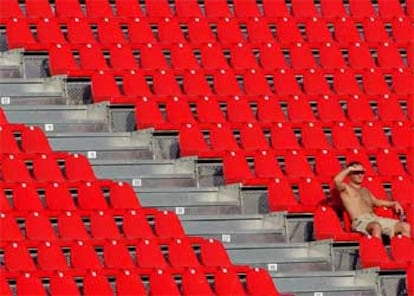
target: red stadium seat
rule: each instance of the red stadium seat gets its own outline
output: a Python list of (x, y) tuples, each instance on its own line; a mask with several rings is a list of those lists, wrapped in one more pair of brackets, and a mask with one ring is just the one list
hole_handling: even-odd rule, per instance
[(203, 15), (197, 1), (193, 0), (194, 1), (184, 0), (178, 0), (176, 1), (175, 2), (175, 10), (176, 14), (178, 17), (189, 18), (199, 18), (203, 17)]
[(113, 17), (113, 14), (112, 9), (108, 1), (106, 0), (87, 0), (85, 1), (86, 5), (87, 16), (90, 18), (108, 18)]
[(317, 100), (317, 111), (318, 119), (324, 124), (331, 124), (334, 122), (342, 122), (346, 121), (345, 115), (343, 110), (340, 104), (338, 97), (324, 95)]
[(68, 180), (75, 181), (93, 181), (97, 180), (92, 168), (88, 160), (85, 156), (78, 154), (74, 154), (69, 156), (65, 160), (65, 175)]
[(64, 18), (80, 18), (84, 17), (84, 15), (80, 4), (78, 0), (56, 0), (55, 3), (55, 9), (56, 17), (63, 19)]
[(182, 126), (179, 133), (180, 156), (185, 157), (183, 156), (200, 155), (212, 153), (212, 152), (204, 137), (201, 130), (198, 125), (193, 124), (189, 123)]
[(58, 226), (59, 238), (64, 241), (67, 240), (71, 241), (72, 240), (88, 240), (89, 236), (79, 214), (75, 211), (71, 212), (72, 211), (67, 211), (63, 213), (58, 217)]
[(294, 95), (293, 98), (289, 99), (288, 102), (288, 106), (287, 110), (288, 112), (288, 116), (291, 122), (295, 123), (314, 122), (316, 119), (314, 114), (311, 108), (308, 100), (306, 96), (300, 96)]
[(156, 234), (160, 239), (175, 238), (182, 238), (186, 236), (182, 225), (179, 219), (175, 213), (168, 211), (159, 211), (154, 215), (155, 221), (155, 230)]
[(207, 296), (210, 295), (214, 295), (205, 274), (202, 270), (198, 269), (191, 268), (183, 272), (182, 277), (182, 290), (184, 295), (203, 295)]
[(27, 153), (51, 153), (52, 149), (44, 132), (39, 127), (33, 126), (28, 127), (21, 130), (21, 146), (23, 150)]
[(61, 248), (58, 244), (53, 244), (50, 242), (46, 241), (41, 243), (37, 250), (38, 251), (37, 258), (37, 263), (40, 269), (46, 271), (64, 271), (69, 269), (69, 267), (63, 252)]
[[(187, 41), (186, 40), (178, 22), (176, 18), (164, 17), (166, 18), (162, 19), (157, 23), (158, 27), (158, 41), (161, 43), (169, 44), (176, 43), (184, 43)], [(149, 1), (152, 2), (154, 1)]]
[(351, 44), (349, 43), (361, 42), (361, 39), (358, 31), (352, 18), (344, 16), (342, 16), (334, 22), (335, 33), (334, 34), (335, 39), (338, 43), (346, 45)]
[(108, 209), (108, 205), (106, 201), (102, 191), (100, 187), (97, 183), (86, 182), (81, 184), (78, 188), (78, 199), (77, 201), (79, 208), (87, 210), (103, 210)]
[(118, 71), (125, 71), (126, 69), (131, 70), (137, 70), (139, 66), (137, 63), (137, 61), (134, 56), (133, 52), (130, 46), (119, 43), (110, 46), (110, 65), (113, 70)]
[(242, 70), (247, 69), (254, 69), (258, 68), (258, 64), (253, 52), (253, 49), (248, 44), (240, 43), (236, 43), (231, 47), (230, 56), (231, 54), (231, 59), (230, 61), (233, 69), (238, 69)]
[(347, 15), (347, 13), (343, 4), (343, 0), (322, 0), (320, 1), (321, 5), (321, 12), (323, 16), (323, 17), (331, 19), (342, 17)]
[(299, 18), (310, 18), (314, 17), (319, 16), (319, 13), (318, 13), (313, 1), (311, 0), (292, 0), (291, 4), (292, 6), (292, 13), (294, 17)]
[(286, 174), (289, 179), (308, 178), (314, 177), (312, 170), (302, 150), (291, 150), (284, 155), (285, 169)]
[(23, 14), (20, 6), (18, 1), (16, 0), (5, 0), (0, 7), (0, 20), (3, 21), (13, 17), (23, 17)]
[(102, 268), (102, 265), (93, 246), (87, 241), (77, 241), (70, 247), (70, 257), (72, 268), (87, 269), (98, 270)]
[(117, 295), (126, 295), (130, 294), (140, 296), (145, 296), (146, 294), (145, 288), (139, 276), (133, 272), (129, 270), (123, 270), (125, 271), (119, 273), (116, 278), (116, 289)]
[(156, 1), (146, 0), (145, 3), (146, 11), (146, 15), (150, 17), (173, 17), (172, 12), (169, 6), (168, 1)]
[[(250, 44), (257, 44), (272, 43), (276, 41), (269, 27), (268, 23), (265, 19), (261, 18), (255, 17), (247, 23), (248, 41), (249, 39)], [(255, 2), (254, 5), (256, 5)]]
[(160, 71), (156, 71), (153, 75), (153, 90), (156, 95), (161, 96), (179, 96), (183, 93), (176, 79), (176, 77), (171, 71), (161, 70)]
[(184, 43), (180, 43), (176, 44), (171, 45), (171, 67), (177, 70), (193, 70), (193, 71), (200, 68), (199, 64), (194, 55), (192, 48)]
[(298, 29), (296, 21), (291, 18), (287, 17), (284, 17), (276, 22), (277, 32), (278, 41), (283, 45), (288, 45), (294, 43), (299, 43), (297, 42), (303, 43), (304, 41), (302, 36), (300, 33), (299, 29)]
[(268, 140), (266, 138), (260, 125), (252, 123), (245, 123), (240, 129), (240, 144), (243, 150), (247, 153), (253, 153), (258, 150), (266, 150), (270, 148)]
[(142, 71), (131, 70), (124, 74), (123, 77), (123, 86), (122, 88), (125, 95), (132, 97), (147, 97), (152, 95), (152, 93), (146, 80)]
[(284, 56), (281, 49), (277, 43), (276, 42), (274, 43), (267, 43), (263, 44), (260, 48), (260, 65), (264, 70), (268, 70), (272, 71), (277, 70), (284, 69), (288, 68), (288, 65)]
[(245, 18), (250, 17), (248, 18), (254, 17), (258, 17), (261, 15), (258, 7), (256, 1), (252, 0), (235, 0), (234, 3), (234, 13), (236, 17), (241, 18)]
[[(333, 40), (332, 36), (324, 19), (316, 17), (312, 17), (307, 20), (306, 25), (306, 29), (307, 41), (311, 43), (317, 44), (324, 43), (329, 43), (333, 42)], [(313, 7), (313, 2), (312, 5)]]
[(51, 294), (56, 295), (62, 295), (66, 294), (75, 295), (81, 295), (77, 285), (72, 277), (62, 272), (58, 272), (58, 274), (50, 278), (50, 290)]
[(376, 13), (372, 4), (371, 1), (367, 0), (350, 0), (349, 2), (351, 15), (355, 18), (363, 18), (372, 16), (376, 16)]
[(110, 194), (109, 198), (110, 202), (112, 208), (117, 209), (133, 210), (140, 209), (141, 207), (138, 197), (131, 186), (127, 183), (121, 182), (112, 183), (110, 187)]
[(348, 58), (350, 66), (355, 70), (357, 70), (374, 69), (376, 66), (374, 60), (372, 57), (368, 47), (365, 43), (357, 42), (356, 42), (349, 45), (348, 50)]
[(30, 183), (20, 183), (12, 186), (13, 192), (13, 209), (20, 211), (43, 211), (43, 206), (41, 200), (34, 186)]
[(37, 241), (56, 241), (57, 237), (54, 230), (48, 217), (40, 212), (33, 212), (26, 216), (25, 220), (26, 232), (26, 236), (28, 240)]
[(286, 122), (286, 118), (280, 106), (278, 98), (274, 96), (263, 96), (258, 99), (257, 104), (257, 118), (259, 122), (263, 125), (271, 125), (278, 122)]
[(214, 273), (215, 279), (215, 291), (217, 296), (232, 295), (247, 295), (240, 280), (236, 272), (229, 268), (222, 268)]
[(278, 178), (283, 178), (284, 175), (279, 165), (277, 160), (276, 155), (272, 150), (261, 150), (257, 151), (254, 157), (254, 165), (255, 173), (256, 177), (261, 178), (271, 179)]
[(398, 201), (402, 204), (407, 204), (414, 203), (414, 184), (409, 180), (408, 176), (399, 176), (395, 178), (394, 178), (391, 184), (392, 194), (393, 199)]
[(237, 153), (234, 151), (229, 151), (224, 155), (223, 162), (223, 172), (224, 180), (226, 184), (239, 183), (243, 183), (247, 185), (251, 185), (260, 184), (260, 180), (255, 180), (255, 177), (251, 170), (243, 153)]
[(125, 269), (134, 268), (135, 265), (128, 251), (127, 246), (120, 241), (114, 240), (109, 241), (105, 242), (103, 249), (104, 256), (104, 260), (106, 268)]
[(23, 243), (14, 242), (9, 244), (4, 247), (4, 263), (6, 271), (35, 271), (36, 267), (34, 262), (28, 250)]
[[(29, 17), (42, 18), (44, 17), (49, 18), (53, 18), (54, 14), (49, 3), (49, 1), (45, 0), (28, 0), (25, 2), (26, 14)], [(13, 15), (16, 16), (18, 15)]]
[(330, 145), (326, 136), (323, 130), (321, 125), (316, 122), (309, 122), (307, 123), (302, 125), (301, 130), (301, 142), (303, 147), (308, 151), (315, 150), (329, 149)]
[(224, 46), (229, 45), (245, 42), (245, 38), (244, 38), (239, 26), (239, 22), (236, 19), (232, 18), (227, 18), (226, 16), (226, 18), (218, 20), (217, 23), (217, 39), (220, 44)]
[(390, 144), (386, 135), (384, 131), (384, 126), (379, 122), (367, 122), (367, 123), (363, 125), (361, 130), (362, 136), (362, 143), (365, 148), (369, 151), (371, 151), (375, 150), (379, 148), (389, 148)]
[(124, 236), (128, 239), (150, 239), (154, 237), (154, 234), (147, 220), (145, 215), (139, 211), (132, 210), (126, 212), (123, 216), (123, 222), (122, 227)]
[(154, 35), (149, 24), (145, 18), (141, 18), (137, 17), (128, 21), (128, 35), (131, 45), (136, 46), (156, 43), (156, 40)]
[(239, 150), (239, 147), (234, 136), (233, 132), (228, 124), (221, 124), (219, 123), (212, 126), (210, 130), (210, 140), (211, 148), (216, 152), (223, 153), (227, 151), (235, 151)]
[(40, 295), (38, 296), (44, 295), (44, 296), (48, 295), (47, 292), (40, 279), (33, 274), (25, 272), (25, 273), (18, 277), (16, 283), (16, 287), (17, 295)]
[(292, 71), (290, 70), (284, 69), (280, 69), (274, 73), (273, 78), (275, 85), (274, 87), (277, 94), (280, 96), (298, 95), (302, 93), (300, 86), (297, 81)]
[(382, 19), (382, 18), (369, 17), (369, 18), (364, 19), (362, 22), (365, 40), (366, 42), (370, 43), (389, 42), (390, 38), (387, 32), (386, 32), (384, 23)]
[(207, 43), (207, 44), (200, 46), (201, 64), (204, 69), (208, 70), (227, 69), (229, 68), (229, 64), (227, 62), (226, 58), (224, 57), (223, 50), (220, 44), (216, 43)]
[(375, 121), (375, 116), (371, 107), (366, 97), (355, 95), (354, 95), (347, 100), (347, 118), (353, 122), (358, 122)]
[(227, 1), (223, 0), (206, 0), (204, 4), (205, 13), (207, 18), (219, 18), (232, 17), (232, 14), (227, 3)]
[(157, 240), (155, 239), (152, 240), (146, 239), (139, 241), (136, 245), (136, 257), (137, 265), (142, 268), (167, 268), (168, 265), (164, 257)]
[[(187, 25), (188, 33), (188, 39), (191, 43), (191, 44), (203, 46), (203, 44), (211, 44), (216, 42), (216, 38), (208, 23), (206, 19), (201, 17), (196, 17), (196, 18), (188, 20)], [(181, 2), (186, 3), (183, 7), (187, 6), (188, 0), (184, 0)], [(177, 1), (176, 4), (177, 6)], [(177, 8), (178, 10), (178, 5)]]
[(264, 0), (263, 3), (264, 16), (268, 18), (274, 19), (279, 18), (286, 17), (290, 17), (291, 15), (289, 9), (284, 0)]
[(132, 18), (143, 17), (143, 13), (140, 6), (138, 2), (134, 0), (117, 0), (115, 1), (116, 5), (116, 16), (119, 18)]
[(14, 216), (2, 212), (1, 214), (0, 212), (0, 232), (2, 239), (2, 241), (9, 242), (13, 241), (14, 242), (21, 241), (24, 239), (16, 220)]
[(97, 272), (93, 271), (87, 273), (86, 274), (83, 278), (83, 289), (85, 294), (88, 295), (96, 295), (109, 296), (113, 295), (113, 292), (111, 287), (106, 277), (106, 276), (98, 274)]
[(235, 96), (227, 99), (227, 120), (231, 126), (240, 125), (244, 126), (245, 123), (253, 123), (256, 121), (255, 116), (247, 100), (242, 97)]
[(183, 77), (184, 79), (184, 92), (186, 95), (193, 96), (207, 96), (212, 95), (212, 91), (207, 81), (203, 72), (201, 71), (190, 70), (190, 71), (185, 73)]
[(241, 95), (242, 95), (242, 92), (236, 78), (236, 76), (233, 71), (221, 69), (221, 70), (215, 72), (214, 75), (214, 88), (215, 94), (222, 96)]
[(90, 232), (93, 238), (98, 239), (120, 239), (121, 235), (117, 225), (116, 224), (113, 215), (109, 212), (99, 211), (90, 215)]
[(298, 42), (294, 44), (293, 44), (289, 47), (290, 59), (290, 61), (292, 69), (297, 70), (302, 70), (313, 69), (317, 68), (317, 65), (310, 48), (306, 43)]
[(178, 238), (174, 239), (168, 243), (168, 260), (171, 266), (177, 268), (196, 268), (200, 266), (200, 262), (199, 262), (192, 246), (187, 239), (182, 239)]
[(373, 68), (372, 68), (363, 73), (363, 83), (365, 92), (366, 93), (364, 94), (377, 96), (378, 95), (382, 95), (386, 94), (390, 92), (390, 90), (385, 80), (385, 78), (381, 71), (378, 71)]
[(286, 150), (293, 149), (300, 149), (300, 147), (297, 139), (292, 128), (289, 124), (280, 123), (276, 123), (271, 130), (271, 144), (273, 149), (277, 151), (280, 151), (285, 152)]
[(276, 296), (280, 295), (272, 279), (267, 271), (263, 269), (257, 268), (248, 271), (246, 277), (246, 288), (249, 295), (256, 296), (263, 295)]
[(329, 86), (324, 73), (322, 70), (312, 68), (303, 73), (303, 85), (304, 91), (307, 95), (311, 96), (320, 95), (328, 95), (332, 93)]
[(46, 205), (49, 210), (68, 211), (76, 211), (76, 206), (72, 197), (70, 193), (68, 185), (64, 183), (52, 182), (54, 183), (49, 183), (45, 189), (45, 197)]
[(331, 42), (327, 42), (322, 44), (319, 48), (319, 62), (322, 68), (326, 70), (332, 70), (339, 69), (347, 67), (345, 60), (341, 52), (340, 47), (335, 43)]
[(181, 295), (181, 294), (172, 276), (168, 271), (160, 269), (155, 269), (150, 275), (149, 281), (150, 293), (153, 295), (164, 295), (177, 296)]

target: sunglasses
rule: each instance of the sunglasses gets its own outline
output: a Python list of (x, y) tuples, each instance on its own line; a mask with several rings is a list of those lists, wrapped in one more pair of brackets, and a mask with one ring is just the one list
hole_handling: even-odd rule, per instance
[(365, 171), (355, 171), (350, 174), (354, 175), (364, 175), (365, 173)]

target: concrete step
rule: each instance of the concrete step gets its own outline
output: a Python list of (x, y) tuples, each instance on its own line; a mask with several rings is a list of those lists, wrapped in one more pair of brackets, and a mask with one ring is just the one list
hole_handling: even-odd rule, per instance
[(0, 52), (0, 79), (20, 78), (23, 77), (24, 70), (23, 57), (23, 52), (20, 48), (8, 51)]
[(330, 271), (310, 272), (300, 273), (302, 272), (285, 273), (271, 272), (271, 275), (279, 291), (286, 293), (294, 293), (294, 295), (303, 296), (327, 296), (325, 295), (334, 296), (356, 296), (360, 295), (367, 296), (374, 296), (381, 295), (378, 285), (378, 276), (375, 269), (365, 269), (367, 270), (351, 271), (340, 271), (334, 272)]
[(332, 246), (332, 242), (328, 240), (320, 241), (306, 243), (255, 243), (255, 242), (244, 244), (226, 244), (226, 248), (233, 262), (238, 264), (249, 265), (264, 268), (270, 271), (284, 272), (323, 271), (333, 270)]
[(182, 223), (187, 234), (192, 235), (201, 236), (218, 239), (225, 243), (245, 243), (253, 241), (258, 242), (286, 242), (286, 221), (284, 213), (270, 213), (272, 214), (260, 215), (188, 215), (180, 216)]
[(135, 188), (142, 205), (150, 207), (156, 207), (160, 209), (171, 210), (175, 212), (179, 215), (208, 215), (231, 214), (240, 214), (240, 194), (239, 187), (234, 185), (228, 185), (230, 186), (212, 187), (165, 188)]

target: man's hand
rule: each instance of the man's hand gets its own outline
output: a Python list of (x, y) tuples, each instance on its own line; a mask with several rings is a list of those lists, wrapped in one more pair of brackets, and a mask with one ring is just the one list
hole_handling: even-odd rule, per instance
[(404, 214), (404, 210), (401, 205), (398, 201), (395, 201), (394, 204), (394, 209), (396, 213), (400, 214)]
[(347, 168), (348, 172), (351, 173), (357, 171), (364, 171), (364, 167), (361, 165), (356, 164), (348, 167)]

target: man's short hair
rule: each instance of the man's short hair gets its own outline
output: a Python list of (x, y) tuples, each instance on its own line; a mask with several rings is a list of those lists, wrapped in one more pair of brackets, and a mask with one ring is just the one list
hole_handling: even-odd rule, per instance
[(347, 166), (348, 167), (350, 167), (356, 165), (361, 165), (362, 167), (362, 163), (358, 161), (352, 161), (348, 163)]

